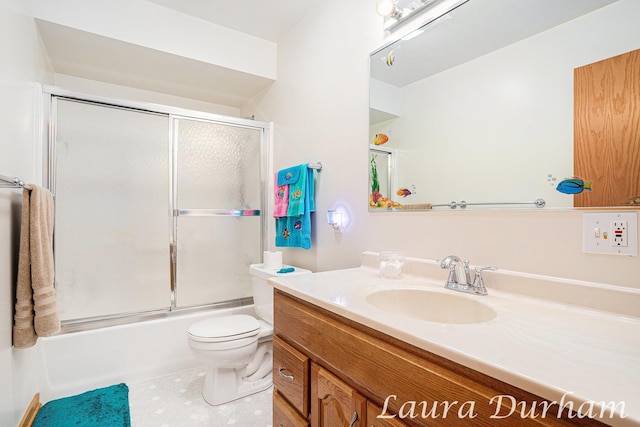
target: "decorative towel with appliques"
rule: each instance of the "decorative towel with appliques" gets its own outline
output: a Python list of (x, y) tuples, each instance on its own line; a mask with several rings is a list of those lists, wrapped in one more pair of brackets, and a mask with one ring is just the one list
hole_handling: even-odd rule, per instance
[(274, 191), (274, 212), (273, 216), (276, 218), (285, 217), (287, 216), (289, 201), (289, 184), (279, 185), (278, 182), (278, 174), (275, 174)]
[(276, 186), (288, 186), (288, 203), (286, 216), (276, 218), (276, 247), (297, 247), (308, 249), (311, 247), (311, 219), (310, 214), (315, 211), (315, 171), (306, 164), (296, 166), (285, 169), (278, 172), (276, 182)]

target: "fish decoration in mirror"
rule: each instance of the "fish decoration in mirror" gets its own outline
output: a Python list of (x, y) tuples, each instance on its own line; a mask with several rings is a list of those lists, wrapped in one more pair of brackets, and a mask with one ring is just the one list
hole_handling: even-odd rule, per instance
[(397, 190), (396, 194), (401, 197), (405, 198), (413, 194), (416, 194), (416, 190), (415, 185), (412, 185), (411, 187), (413, 191), (412, 191), (407, 188), (402, 188)]
[(389, 52), (390, 53), (386, 56), (385, 61), (386, 65), (389, 67), (393, 66), (394, 60), (395, 62), (395, 55), (393, 54), (393, 50)]
[(383, 133), (379, 133), (375, 135), (373, 139), (373, 144), (376, 145), (382, 145), (389, 141), (389, 137), (385, 134)]
[(398, 189), (396, 194), (399, 196), (404, 197), (406, 197), (412, 194), (412, 193), (409, 189), (403, 188), (405, 189)]
[(574, 178), (569, 178), (562, 181), (557, 185), (556, 190), (562, 193), (567, 194), (577, 194), (581, 193), (585, 190), (591, 191), (592, 181), (586, 181), (576, 177), (572, 177)]
[(385, 64), (388, 67), (392, 67), (394, 64), (396, 58), (395, 53), (397, 50), (401, 48), (401, 46), (396, 46), (395, 48), (390, 50), (388, 54), (382, 57), (381, 59)]

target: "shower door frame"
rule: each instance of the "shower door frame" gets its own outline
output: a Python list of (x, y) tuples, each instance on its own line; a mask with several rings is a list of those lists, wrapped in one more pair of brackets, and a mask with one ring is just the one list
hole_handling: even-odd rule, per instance
[(232, 209), (222, 212), (212, 212), (205, 215), (240, 216), (260, 216), (260, 241), (259, 254), (263, 251), (268, 228), (267, 219), (267, 196), (272, 123), (233, 117), (158, 104), (88, 94), (58, 87), (42, 85), (42, 116), (44, 125), (42, 149), (42, 168), (43, 186), (52, 192), (55, 202), (56, 148), (57, 99), (61, 99), (166, 116), (168, 121), (169, 140), (167, 150), (169, 163), (168, 180), (169, 192), (167, 212), (170, 226), (167, 231), (169, 251), (170, 275), (169, 303), (168, 308), (128, 313), (67, 320), (61, 322), (61, 333), (68, 333), (161, 318), (200, 311), (245, 306), (253, 304), (253, 297), (246, 297), (233, 300), (180, 308), (176, 306), (178, 288), (177, 279), (177, 220), (179, 216), (200, 216), (203, 212), (191, 212), (187, 210), (180, 210), (177, 205), (177, 145), (174, 130), (174, 121), (178, 119), (192, 119), (218, 124), (260, 130), (260, 193), (261, 197), (259, 210)]

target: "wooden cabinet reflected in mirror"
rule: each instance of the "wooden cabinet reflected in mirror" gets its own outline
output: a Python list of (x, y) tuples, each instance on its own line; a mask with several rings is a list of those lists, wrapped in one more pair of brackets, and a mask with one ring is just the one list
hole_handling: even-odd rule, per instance
[(590, 191), (584, 191), (574, 196), (574, 207), (633, 206), (640, 207), (640, 49), (577, 68), (574, 72), (574, 174), (587, 182), (591, 181)]

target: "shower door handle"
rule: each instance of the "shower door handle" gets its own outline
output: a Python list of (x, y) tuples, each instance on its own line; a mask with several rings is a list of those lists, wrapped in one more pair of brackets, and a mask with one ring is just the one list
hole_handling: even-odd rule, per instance
[(260, 216), (262, 212), (258, 209), (174, 209), (173, 216), (177, 217), (182, 216)]

